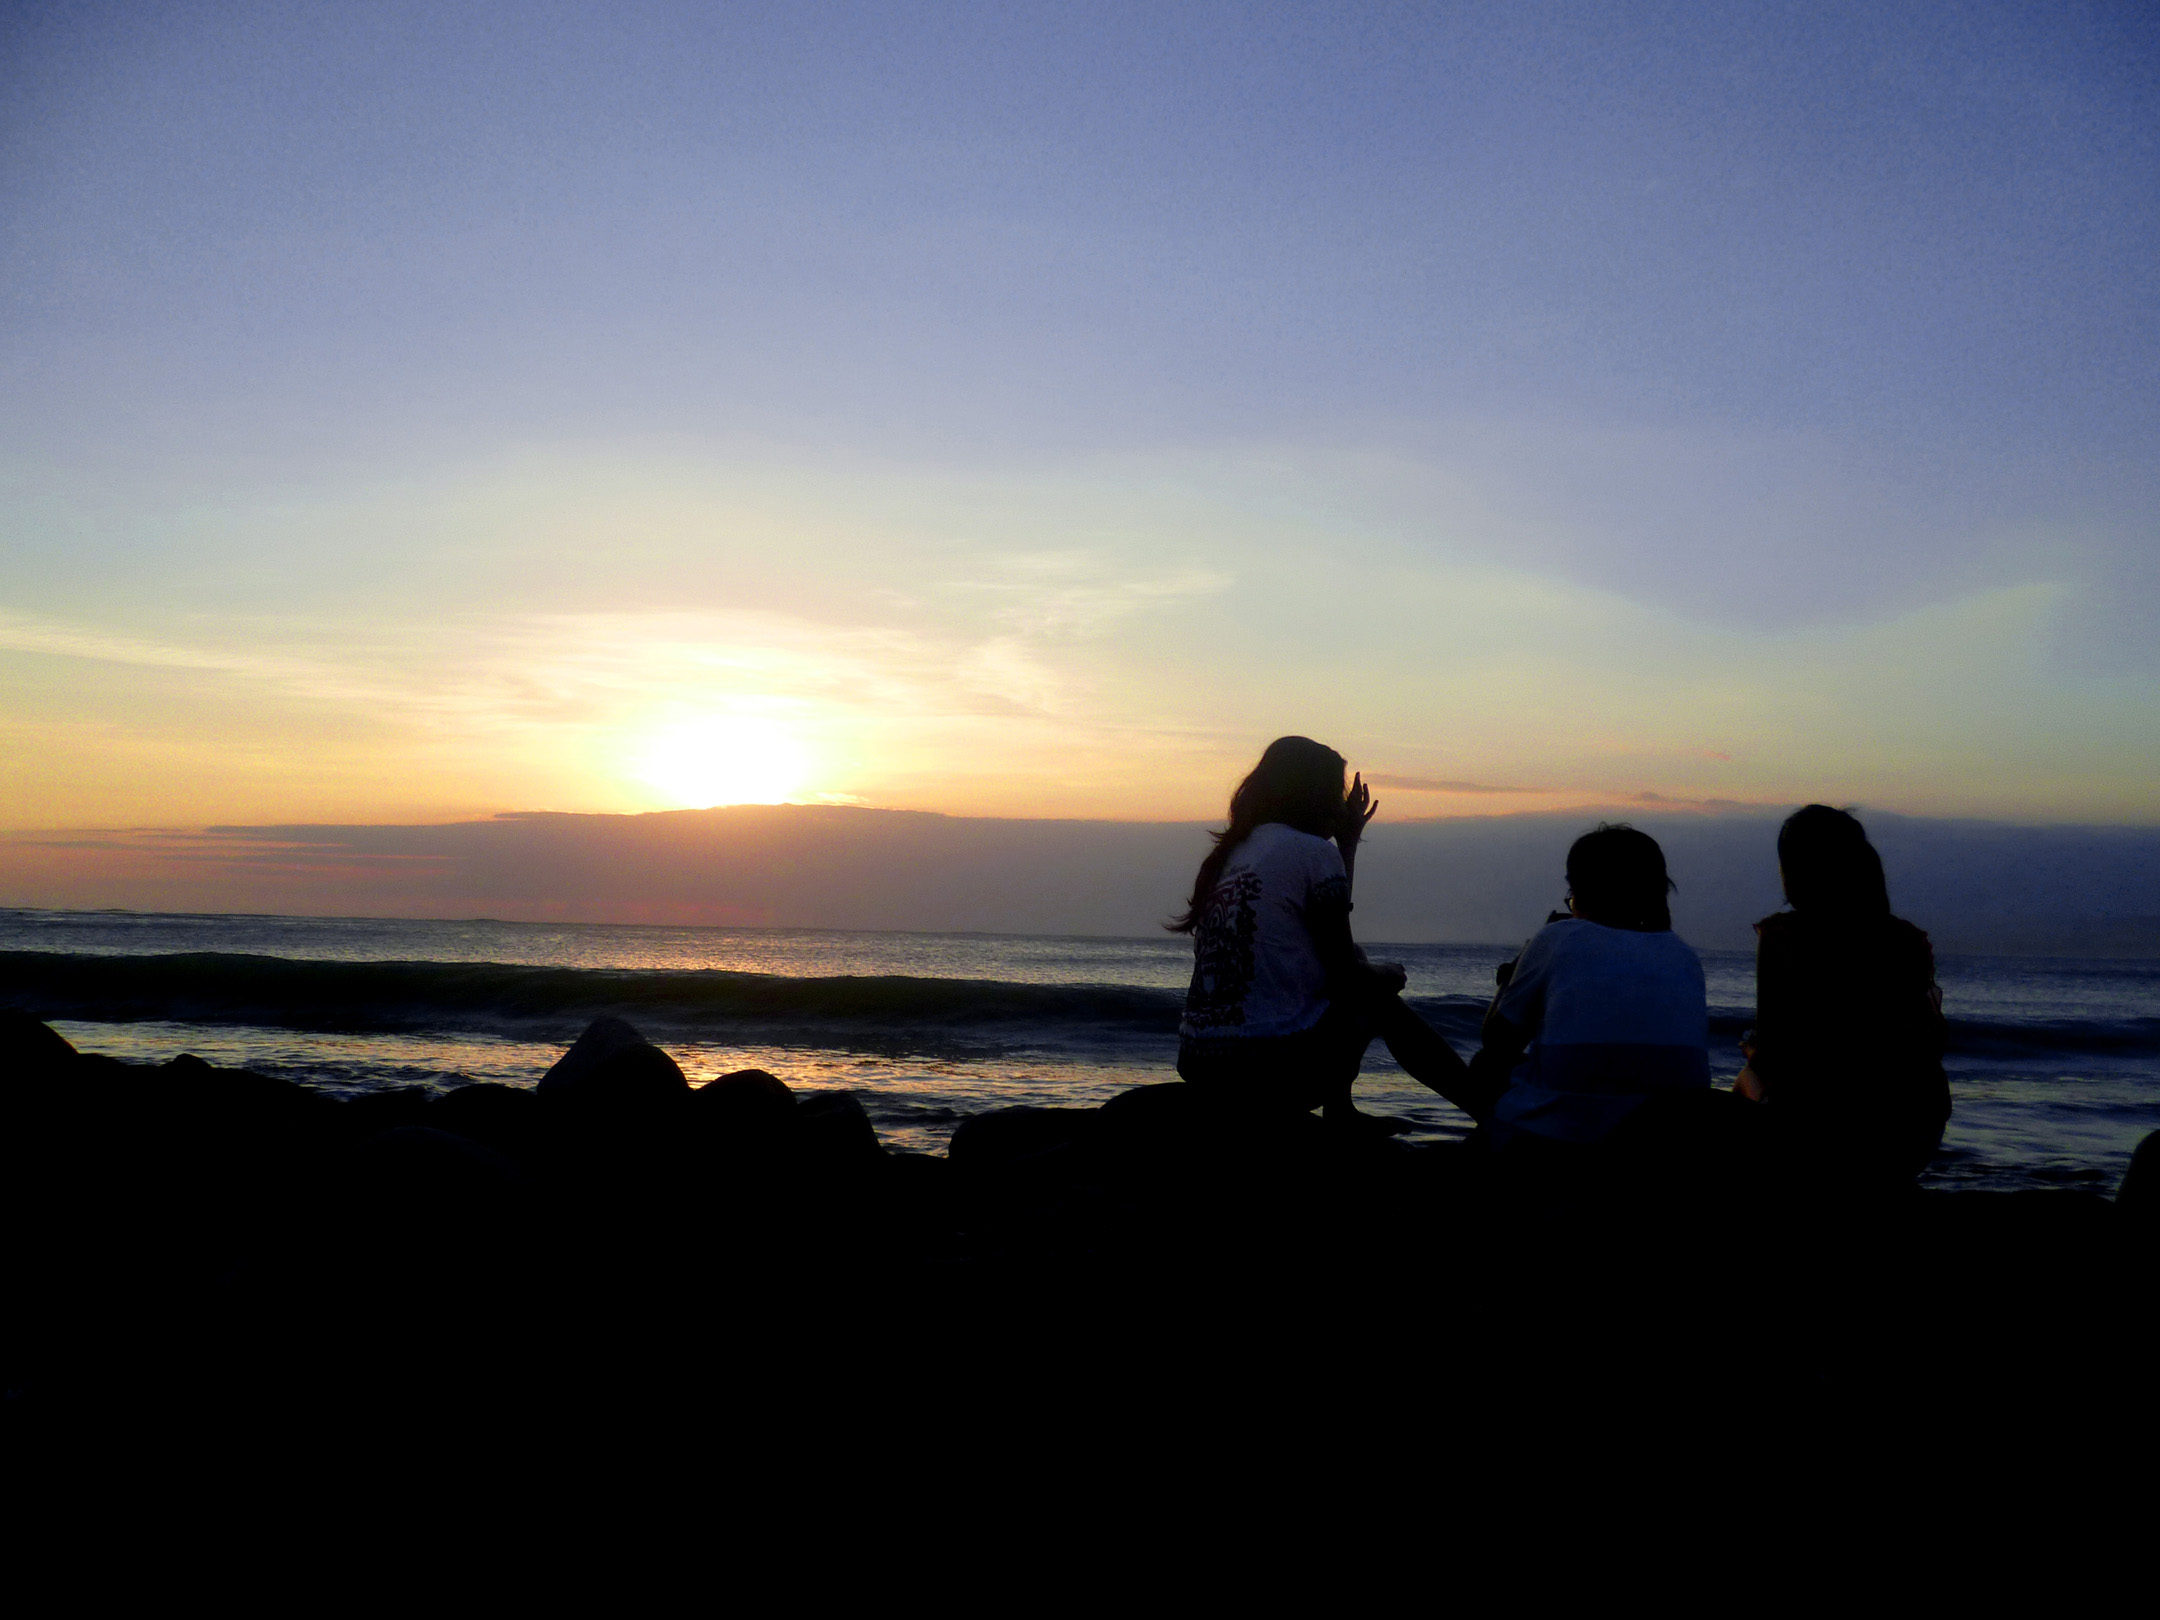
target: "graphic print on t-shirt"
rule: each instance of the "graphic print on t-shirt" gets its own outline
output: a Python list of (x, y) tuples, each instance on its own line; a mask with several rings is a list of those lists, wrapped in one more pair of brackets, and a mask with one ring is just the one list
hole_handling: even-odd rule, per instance
[(1257, 930), (1255, 907), (1263, 887), (1259, 874), (1247, 871), (1218, 883), (1203, 904), (1195, 926), (1195, 972), (1185, 1009), (1185, 1026), (1194, 1033), (1244, 1024), (1245, 1004), (1255, 973), (1254, 943)]

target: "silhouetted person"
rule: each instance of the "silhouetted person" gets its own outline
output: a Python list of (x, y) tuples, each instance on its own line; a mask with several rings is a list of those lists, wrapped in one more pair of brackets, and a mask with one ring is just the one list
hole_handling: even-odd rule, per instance
[(1882, 863), (1856, 817), (1826, 805), (1809, 805), (1786, 819), (1777, 842), (1782, 884), (1791, 909), (1759, 921), (1757, 1021), (1748, 1062), (1735, 1089), (1768, 1105), (1801, 1173), (1858, 1191), (1908, 1188), (1939, 1146), (1952, 1104), (1942, 1063), (1944, 1029), (1931, 945), (1924, 931), (1892, 915)]
[(1703, 968), (1695, 952), (1672, 931), (1668, 897), (1673, 888), (1660, 847), (1646, 834), (1625, 826), (1602, 826), (1576, 840), (1567, 855), (1568, 915), (1541, 928), (1516, 960), (1483, 1023), (1484, 1050), (1472, 1066), (1480, 1076), (1507, 1076), (1487, 1114), (1492, 1144), (1502, 1149), (1557, 1144), (1585, 1147), (1601, 1143), (1656, 1095), (1708, 1090), (1707, 1007)]
[(1195, 965), (1180, 1031), (1179, 1075), (1194, 1088), (1244, 1110), (1297, 1113), (1323, 1106), (1330, 1119), (1355, 1118), (1349, 1095), (1374, 1029), (1378, 1006), (1406, 982), (1400, 966), (1369, 963), (1353, 941), (1350, 924), (1352, 878), (1359, 839), (1377, 808), (1360, 777), (1346, 790), (1343, 756), (1311, 739), (1292, 736), (1275, 740), (1232, 795), (1228, 823), (1199, 869), (1187, 908), (1169, 927), (1194, 937)]

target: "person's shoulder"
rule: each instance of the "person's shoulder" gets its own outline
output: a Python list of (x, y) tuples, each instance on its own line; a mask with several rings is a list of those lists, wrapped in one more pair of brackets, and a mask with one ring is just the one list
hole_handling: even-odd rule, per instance
[(1693, 946), (1675, 931), (1669, 929), (1647, 936), (1659, 942), (1656, 948), (1662, 956), (1687, 968), (1695, 977), (1700, 978), (1704, 972), (1700, 954)]
[(1560, 948), (1617, 966), (1627, 964), (1632, 972), (1648, 966), (1658, 971), (1689, 969), (1698, 974), (1702, 972), (1699, 953), (1672, 929), (1646, 931), (1620, 928), (1578, 919), (1569, 924), (1551, 924), (1554, 930), (1572, 927), (1581, 932), (1563, 937)]
[(1924, 964), (1930, 972), (1933, 968), (1934, 954), (1931, 939), (1927, 932), (1905, 919), (1892, 916), (1887, 919), (1886, 934), (1898, 952), (1916, 963)]
[(1300, 830), (1285, 823), (1266, 823), (1255, 829), (1251, 839), (1267, 857), (1287, 864), (1293, 863), (1338, 873), (1342, 870), (1341, 856), (1335, 844), (1327, 838)]
[(1591, 936), (1600, 926), (1578, 918), (1569, 917), (1547, 923), (1529, 938), (1522, 954), (1525, 959), (1533, 957), (1552, 958), (1590, 944), (1594, 947)]
[(1683, 958), (1699, 960), (1693, 947), (1676, 931), (1670, 928), (1656, 930), (1628, 929), (1599, 925), (1601, 936), (1601, 943), (1612, 950), (1638, 956), (1646, 955), (1664, 958)]
[(1927, 932), (1908, 920), (1893, 915), (1886, 919), (1886, 931), (1892, 937), (1906, 943), (1924, 945), (1932, 944)]
[(1333, 850), (1335, 846), (1331, 840), (1285, 823), (1269, 823), (1268, 826), (1286, 846), (1304, 850), (1322, 849)]

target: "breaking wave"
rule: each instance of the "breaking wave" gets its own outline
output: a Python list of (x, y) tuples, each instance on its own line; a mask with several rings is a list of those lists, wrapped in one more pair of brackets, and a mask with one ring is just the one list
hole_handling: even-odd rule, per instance
[[(1014, 1046), (1096, 1040), (1162, 1039), (1174, 1036), (1184, 997), (1175, 989), (1117, 984), (1054, 984), (896, 975), (795, 976), (720, 969), (624, 969), (416, 961), (338, 962), (219, 952), (123, 955), (0, 950), (0, 1003), (46, 1019), (246, 1025), (316, 1031), (484, 1031), (554, 1040), (607, 1013), (628, 1018), (655, 1038), (728, 1037), (803, 1044), (859, 1041)], [(2160, 1052), (2160, 1017), (1951, 1021), (1952, 1052), (2005, 1056), (2039, 1050), (2126, 1054)], [(1411, 1003), (1458, 1043), (1474, 1043), (1482, 1005), (1466, 997), (1413, 997)], [(1746, 1009), (1719, 1007), (1711, 1017), (1713, 1047), (1728, 1046), (1753, 1019)]]

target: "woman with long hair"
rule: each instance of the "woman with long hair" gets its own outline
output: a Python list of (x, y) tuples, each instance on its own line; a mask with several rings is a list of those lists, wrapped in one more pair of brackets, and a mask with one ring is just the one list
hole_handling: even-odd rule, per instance
[(1303, 1113), (1320, 1106), (1334, 1121), (1357, 1117), (1349, 1096), (1366, 1047), (1374, 1036), (1377, 1008), (1406, 982), (1400, 966), (1369, 963), (1353, 941), (1350, 928), (1351, 886), (1359, 840), (1377, 809), (1361, 777), (1345, 787), (1346, 761), (1334, 750), (1302, 736), (1273, 741), (1231, 796), (1229, 817), (1199, 869), (1186, 908), (1168, 927), (1194, 937), (1195, 965), (1180, 1031), (1179, 1074), (1193, 1087), (1249, 1111)]
[(1943, 1065), (1944, 1028), (1930, 940), (1922, 930), (1892, 914), (1883, 865), (1858, 819), (1846, 811), (1811, 803), (1785, 820), (1776, 843), (1782, 884), (1790, 908), (1759, 921), (1757, 1020), (1737, 1091), (1767, 1104), (1803, 1175), (1858, 1191), (1891, 1191), (1910, 1185), (1938, 1147), (1952, 1106)]

